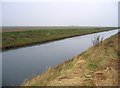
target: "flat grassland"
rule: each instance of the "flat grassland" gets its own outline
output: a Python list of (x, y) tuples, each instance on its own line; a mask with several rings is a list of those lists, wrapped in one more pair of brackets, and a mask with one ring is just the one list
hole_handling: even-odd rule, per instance
[(25, 26), (17, 27), (15, 26), (11, 27), (7, 26), (9, 27), (2, 27), (3, 31), (2, 29), (2, 32), (16, 32), (21, 31), (34, 30), (57, 30), (55, 29), (59, 30), (58, 29), (62, 30), (67, 29), (79, 29), (83, 28), (81, 29), (86, 28), (84, 29), (88, 28), (86, 29), (91, 28), (98, 28), (96, 27), (79, 27), (75, 26), (77, 27), (71, 26), (39, 26), (41, 27), (34, 26), (36, 27), (32, 26), (27, 26), (23, 27)]
[(42, 43), (55, 40), (67, 38), (71, 37), (76, 36), (87, 34), (98, 32), (112, 30), (116, 28), (112, 27), (102, 27), (98, 28), (71, 28), (67, 29), (65, 27), (65, 29), (63, 28), (59, 29), (61, 28), (56, 29), (58, 28), (50, 29), (52, 28), (41, 29), (41, 28), (38, 30), (39, 29), (33, 30), (33, 27), (32, 30), (26, 29), (24, 29), (24, 32), (22, 28), (20, 31), (20, 27), (18, 31), (16, 28), (15, 32), (13, 29), (13, 31), (9, 30), (11, 31), (8, 30), (8, 32), (5, 32), (5, 29), (3, 29), (2, 36), (2, 49), (5, 50), (12, 48), (21, 47), (23, 47), (29, 45), (35, 44)]

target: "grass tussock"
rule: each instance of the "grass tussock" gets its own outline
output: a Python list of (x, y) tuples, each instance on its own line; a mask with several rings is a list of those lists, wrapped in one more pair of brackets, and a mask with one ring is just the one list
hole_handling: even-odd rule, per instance
[(62, 39), (70, 37), (77, 36), (85, 34), (93, 33), (97, 32), (111, 30), (116, 28), (111, 28), (107, 27), (109, 28), (88, 28), (82, 29), (84, 28), (78, 29), (66, 29), (58, 30), (60, 29), (56, 30), (58, 29), (54, 30), (56, 29), (52, 30), (53, 29), (49, 30), (51, 29), (47, 30), (30, 30), (26, 31), (12, 32), (3, 32), (2, 35), (2, 49), (5, 50), (12, 48), (21, 47), (22, 47), (34, 44), (42, 43), (55, 40)]
[(37, 76), (28, 81), (23, 83), (22, 86), (118, 86), (118, 37), (120, 37), (120, 33), (118, 34), (113, 36), (107, 39), (101, 43), (97, 46), (92, 47), (85, 52), (79, 55), (74, 57), (73, 59), (66, 61), (63, 63), (54, 68), (49, 68), (44, 74), (40, 75)]

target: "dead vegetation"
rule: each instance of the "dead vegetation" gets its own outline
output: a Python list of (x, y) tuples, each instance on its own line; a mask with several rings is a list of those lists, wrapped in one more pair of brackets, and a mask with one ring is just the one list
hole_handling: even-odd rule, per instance
[(101, 44), (103, 40), (103, 36), (99, 35), (95, 35), (97, 36), (94, 36), (93, 41), (92, 39), (93, 46), (96, 46), (100, 44), (100, 42)]
[(100, 44), (98, 48), (92, 47), (90, 49), (83, 53), (77, 56), (76, 56), (72, 59), (61, 64), (54, 68), (49, 68), (44, 74), (40, 75), (39, 75), (28, 81), (23, 83), (22, 86), (118, 86), (118, 36), (120, 36), (120, 34), (116, 34), (118, 35), (115, 35), (106, 40), (101, 43)]

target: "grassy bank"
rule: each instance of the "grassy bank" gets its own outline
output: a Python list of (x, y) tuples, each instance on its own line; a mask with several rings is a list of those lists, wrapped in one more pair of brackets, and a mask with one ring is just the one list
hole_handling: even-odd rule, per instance
[(31, 79), (29, 79), (29, 81), (23, 83), (22, 86), (117, 86), (118, 84), (118, 55), (119, 57), (118, 52), (118, 35), (120, 39), (120, 33), (119, 33), (107, 39), (101, 43), (96, 46), (92, 47), (85, 52), (79, 55), (74, 57), (73, 59), (66, 61), (63, 63), (54, 68), (49, 68), (44, 74), (40, 75), (37, 76)]
[(57, 39), (62, 39), (75, 36), (87, 34), (92, 33), (104, 31), (115, 29), (115, 28), (110, 27), (106, 28), (102, 28), (102, 27), (100, 28), (89, 28), (73, 29), (61, 29), (63, 30), (58, 29), (54, 30), (56, 29), (52, 30), (53, 29), (49, 30), (51, 29), (47, 30), (31, 30), (27, 31), (13, 32), (3, 32), (2, 35), (2, 49), (5, 50), (12, 48), (21, 47), (23, 47), (29, 45), (35, 44), (42, 43), (50, 41), (59, 40)]

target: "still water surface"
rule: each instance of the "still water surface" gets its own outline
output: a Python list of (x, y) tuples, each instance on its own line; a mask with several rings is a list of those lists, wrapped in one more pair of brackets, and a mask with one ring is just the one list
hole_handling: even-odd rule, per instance
[(3, 57), (2, 62), (3, 69), (2, 70), (2, 82), (3, 86), (6, 86), (19, 85), (27, 78), (34, 76), (34, 75), (43, 73), (46, 69), (50, 66), (54, 67), (67, 60), (71, 59), (75, 56), (85, 51), (92, 46), (92, 41), (91, 41), (95, 36), (100, 35), (104, 37), (104, 39), (108, 38), (113, 35), (117, 33), (119, 31), (117, 30), (111, 30), (113, 31), (109, 31), (97, 33), (91, 34), (75, 37), (65, 39), (52, 42), (46, 43), (44, 44), (27, 47), (17, 49), (6, 51), (5, 50), (2, 54)]

